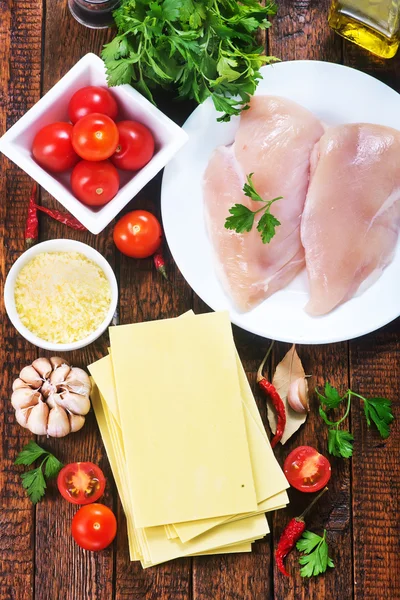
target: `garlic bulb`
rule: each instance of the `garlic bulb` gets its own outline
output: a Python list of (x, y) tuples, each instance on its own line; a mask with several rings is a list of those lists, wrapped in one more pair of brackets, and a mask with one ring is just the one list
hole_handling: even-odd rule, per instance
[(295, 412), (301, 413), (305, 413), (309, 412), (308, 382), (304, 377), (300, 377), (291, 383), (288, 390), (287, 399), (290, 406)]
[(90, 411), (90, 399), (91, 383), (88, 374), (82, 369), (70, 366), (67, 361), (60, 357), (53, 357), (49, 359), (42, 357), (22, 369), (19, 376), (13, 383), (11, 401), (14, 408), (17, 422), (23, 427), (27, 428), (36, 435), (45, 435), (53, 437), (63, 437), (69, 433), (78, 431), (84, 426), (85, 416)]

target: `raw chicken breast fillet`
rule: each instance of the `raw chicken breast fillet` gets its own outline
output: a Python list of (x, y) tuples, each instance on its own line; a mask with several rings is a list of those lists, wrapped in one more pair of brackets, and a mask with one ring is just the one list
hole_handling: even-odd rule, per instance
[[(216, 268), (226, 291), (240, 311), (248, 311), (278, 290), (286, 286), (304, 266), (304, 252), (300, 238), (300, 222), (309, 181), (310, 157), (313, 147), (323, 133), (323, 127), (317, 118), (304, 108), (287, 99), (268, 96), (254, 96), (251, 101), (249, 110), (243, 111), (233, 147), (217, 147), (210, 160), (204, 176), (204, 195), (206, 219), (209, 234), (216, 256)], [(271, 212), (281, 223), (269, 244), (263, 244), (256, 227), (260, 217), (256, 217), (252, 231), (239, 234), (224, 227), (230, 209), (235, 203), (244, 204), (253, 211), (260, 208), (260, 204), (247, 198), (242, 191), (246, 175), (254, 173), (252, 180), (256, 190), (266, 201), (279, 196), (284, 197), (272, 205)]]
[(317, 144), (312, 157), (312, 175), (302, 220), (301, 235), (306, 255), (306, 263), (310, 285), (310, 300), (305, 309), (312, 315), (321, 315), (327, 313), (344, 301), (353, 296), (362, 283), (364, 288), (376, 280), (392, 258), (396, 246), (400, 224), (400, 131), (386, 127), (370, 124), (348, 124), (330, 128)]

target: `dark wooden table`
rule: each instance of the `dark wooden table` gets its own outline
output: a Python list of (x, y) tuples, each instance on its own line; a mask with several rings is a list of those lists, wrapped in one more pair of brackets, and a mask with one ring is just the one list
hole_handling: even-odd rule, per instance
[[(30, 437), (17, 423), (9, 400), (12, 380), (23, 366), (42, 353), (18, 335), (3, 312), (1, 348), (2, 402), (0, 417), (0, 452), (1, 468), (0, 491), (0, 600), (276, 600), (367, 600), (400, 599), (399, 487), (400, 421), (399, 319), (378, 332), (347, 343), (299, 348), (308, 373), (313, 373), (319, 385), (326, 379), (343, 388), (350, 386), (361, 393), (392, 397), (397, 418), (390, 439), (383, 443), (375, 430), (368, 431), (359, 405), (353, 407), (350, 419), (355, 441), (354, 460), (332, 460), (333, 474), (329, 491), (308, 522), (311, 529), (318, 531), (325, 527), (336, 567), (324, 576), (307, 581), (300, 579), (296, 556), (289, 557), (288, 568), (295, 576), (285, 579), (273, 568), (272, 551), (287, 519), (300, 512), (307, 499), (290, 491), (291, 507), (269, 517), (272, 535), (255, 544), (252, 554), (183, 559), (148, 570), (129, 562), (125, 522), (93, 413), (82, 431), (61, 440), (40, 440), (65, 462), (88, 459), (99, 464), (109, 478), (104, 502), (116, 511), (120, 526), (114, 546), (100, 553), (85, 553), (70, 539), (70, 524), (75, 508), (61, 499), (52, 484), (45, 499), (34, 508), (26, 497), (14, 461), (17, 453)], [(65, 0), (0, 0), (0, 134), (14, 123), (88, 51), (97, 53), (113, 33), (86, 29), (70, 18)], [(168, 255), (169, 284), (154, 271), (152, 260), (132, 261), (116, 253), (112, 240), (112, 224), (97, 236), (76, 233), (46, 218), (41, 219), (40, 240), (71, 236), (95, 247), (109, 260), (119, 278), (121, 323), (125, 323), (176, 316), (191, 308), (198, 312), (209, 310), (190, 289)], [(400, 91), (400, 57), (384, 63), (334, 35), (327, 26), (328, 0), (279, 0), (279, 13), (268, 35), (268, 51), (284, 60), (318, 59), (346, 64), (368, 72)], [(1, 243), (1, 281), (24, 248), (23, 231), (31, 182), (24, 172), (0, 156)], [(234, 330), (239, 351), (253, 387), (256, 366), (264, 352), (267, 341), (239, 330)], [(315, 406), (306, 426), (285, 448), (276, 450), (280, 460), (298, 444), (314, 444), (326, 452), (326, 430), (316, 415)], [(74, 365), (84, 366), (107, 353), (107, 335), (93, 345), (69, 356)], [(159, 178), (128, 206), (146, 208), (159, 213)], [(182, 123), (188, 113), (187, 107), (167, 105), (167, 110)], [(58, 204), (44, 192), (40, 201), (49, 207)], [(282, 356), (287, 346), (279, 343), (273, 361)], [(257, 395), (262, 415), (265, 419), (265, 402)]]

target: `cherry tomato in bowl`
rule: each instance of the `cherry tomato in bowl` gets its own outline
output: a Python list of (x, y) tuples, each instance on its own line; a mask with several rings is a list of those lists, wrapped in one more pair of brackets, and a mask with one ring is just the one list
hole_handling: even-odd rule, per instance
[(58, 475), (57, 484), (60, 494), (67, 500), (73, 504), (84, 505), (97, 501), (103, 495), (105, 487), (106, 481), (105, 477), (101, 469), (93, 463), (89, 462), (79, 462), (69, 464), (62, 468)]
[(117, 193), (119, 189), (119, 176), (115, 167), (108, 161), (101, 161), (97, 162), (87, 161), (80, 161), (73, 170), (71, 176), (71, 185), (74, 195), (83, 203), (90, 206), (102, 206), (108, 203)]
[(331, 466), (327, 458), (320, 454), (315, 448), (308, 446), (299, 446), (288, 455), (284, 463), (284, 472), (290, 484), (295, 488), (303, 492), (315, 492), (325, 487), (331, 476)]
[(105, 88), (97, 86), (87, 86), (76, 91), (70, 100), (68, 107), (68, 114), (69, 118), (73, 124), (86, 115), (94, 113), (100, 113), (106, 115), (115, 121), (118, 113), (118, 106), (111, 92)]
[(71, 124), (63, 122), (55, 122), (44, 127), (37, 133), (34, 139), (32, 149), (32, 153), (37, 163), (46, 170), (52, 172), (61, 172), (72, 168), (79, 161), (79, 157), (75, 151), (72, 144), (72, 135), (73, 127)]
[(126, 120), (116, 123), (119, 134), (119, 142), (115, 151), (110, 159), (116, 167), (122, 170), (129, 170), (136, 171), (142, 168), (150, 161), (154, 154), (154, 147), (155, 145), (153, 136), (150, 130), (145, 126), (139, 122)]
[(115, 537), (117, 529), (117, 521), (112, 511), (104, 505), (99, 503), (94, 503), (81, 507), (74, 516), (72, 522), (72, 535), (77, 544), (86, 550), (95, 551), (102, 550), (111, 544)]
[(113, 120), (106, 115), (98, 113), (92, 113), (83, 117), (73, 126), (72, 137), (72, 144), (75, 151), (79, 156), (85, 160), (94, 161), (99, 161), (107, 159), (114, 153), (117, 147), (119, 139), (119, 135), (117, 127)]
[(150, 212), (143, 210), (136, 210), (128, 213), (119, 220), (114, 229), (113, 236), (114, 242), (118, 249), (124, 254), (130, 257), (137, 258), (145, 258), (150, 256), (156, 252), (160, 245), (162, 240), (162, 229), (160, 224), (156, 217)]

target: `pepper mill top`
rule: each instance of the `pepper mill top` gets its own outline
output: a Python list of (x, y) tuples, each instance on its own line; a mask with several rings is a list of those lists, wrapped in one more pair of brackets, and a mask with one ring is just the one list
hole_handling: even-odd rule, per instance
[(109, 27), (113, 25), (112, 13), (120, 5), (120, 0), (68, 0), (69, 9), (73, 17), (80, 23), (87, 27), (94, 29), (100, 29)]

